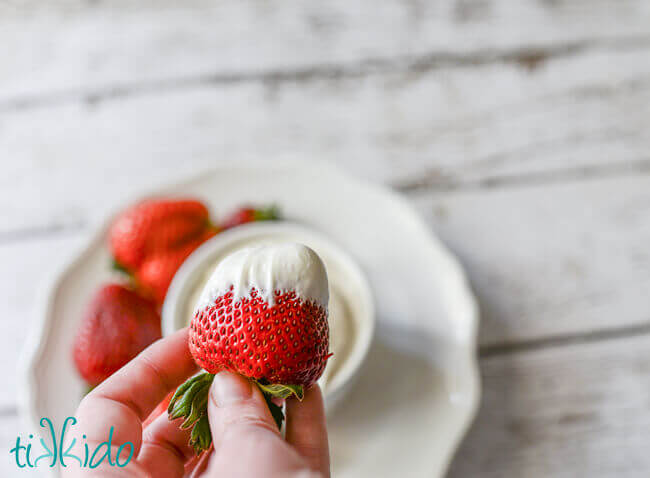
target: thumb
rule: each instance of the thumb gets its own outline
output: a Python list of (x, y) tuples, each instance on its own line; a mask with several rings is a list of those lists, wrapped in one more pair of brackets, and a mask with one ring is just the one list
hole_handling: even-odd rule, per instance
[(279, 436), (278, 429), (262, 394), (258, 387), (242, 376), (226, 371), (222, 371), (215, 375), (210, 390), (208, 404), (208, 415), (213, 441), (216, 449), (223, 441), (225, 436), (230, 434), (266, 433), (270, 432)]

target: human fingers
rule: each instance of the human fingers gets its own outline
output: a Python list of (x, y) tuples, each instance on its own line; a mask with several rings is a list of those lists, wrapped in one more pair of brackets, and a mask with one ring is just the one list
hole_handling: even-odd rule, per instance
[(142, 436), (142, 447), (136, 461), (153, 476), (164, 478), (174, 478), (184, 476), (186, 464), (195, 457), (194, 450), (189, 444), (190, 430), (184, 430), (180, 428), (180, 420), (169, 421), (166, 413), (163, 413), (144, 429)]
[(113, 443), (120, 444), (128, 441), (134, 444), (136, 457), (139, 452), (142, 438), (142, 422), (165, 396), (196, 371), (197, 367), (192, 358), (187, 345), (187, 328), (168, 337), (161, 339), (151, 345), (130, 362), (97, 387), (82, 400), (77, 412), (78, 427), (87, 437), (88, 442), (100, 442), (107, 439), (111, 426), (113, 429)]
[(330, 472), (329, 447), (322, 393), (318, 384), (305, 391), (305, 396), (303, 400), (289, 399), (286, 403), (286, 439), (309, 464), (311, 468), (320, 472), (325, 476), (329, 476)]
[(228, 371), (223, 371), (215, 375), (210, 390), (208, 404), (208, 416), (214, 445), (217, 449), (226, 434), (236, 432), (249, 432), (256, 433), (261, 431), (279, 436), (279, 432), (260, 390), (251, 382), (243, 377)]
[(206, 477), (228, 476), (233, 477), (264, 476), (269, 478), (298, 476), (305, 477), (317, 476), (317, 472), (311, 470), (308, 464), (282, 437), (259, 388), (251, 382), (240, 376), (229, 372), (222, 372), (215, 376), (210, 392), (208, 403), (208, 414), (214, 442), (215, 452), (209, 462)]

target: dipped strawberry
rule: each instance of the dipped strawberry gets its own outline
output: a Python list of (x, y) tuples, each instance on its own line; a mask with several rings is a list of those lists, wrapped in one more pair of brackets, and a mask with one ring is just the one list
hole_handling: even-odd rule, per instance
[(189, 348), (195, 360), (206, 372), (192, 378), (179, 388), (169, 404), (170, 419), (185, 417), (183, 427), (193, 427), (191, 443), (199, 453), (211, 445), (205, 402), (213, 375), (223, 369), (238, 373), (255, 381), (263, 392), (279, 427), (283, 419), (281, 410), (271, 398), (287, 398), (292, 395), (302, 400), (304, 388), (313, 385), (323, 373), (329, 356), (329, 331), (327, 309), (329, 296), (327, 276), (324, 264), (314, 251), (302, 244), (285, 243), (242, 249), (225, 258), (216, 268), (205, 286), (196, 306), (189, 333)]
[(76, 367), (79, 373), (89, 385), (94, 386), (101, 382), (127, 363), (150, 344), (161, 337), (161, 328), (160, 317), (154, 304), (126, 287), (116, 284), (109, 284), (101, 288), (96, 294), (88, 307), (77, 332), (73, 347), (73, 356)]

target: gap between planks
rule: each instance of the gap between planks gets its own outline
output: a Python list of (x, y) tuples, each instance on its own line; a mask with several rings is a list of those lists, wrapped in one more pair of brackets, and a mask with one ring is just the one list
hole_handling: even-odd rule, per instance
[(258, 82), (274, 84), (283, 83), (301, 83), (322, 79), (357, 78), (396, 72), (406, 72), (423, 73), (442, 68), (478, 67), (497, 63), (514, 64), (531, 71), (537, 68), (547, 61), (597, 51), (620, 51), (650, 48), (650, 36), (632, 36), (623, 38), (583, 40), (545, 47), (529, 46), (500, 50), (492, 48), (465, 53), (435, 52), (413, 56), (401, 56), (393, 58), (370, 58), (347, 64), (325, 64), (293, 69), (271, 70), (252, 73), (230, 72), (168, 79), (85, 90), (66, 90), (16, 98), (0, 102), (0, 111), (12, 111), (46, 107), (79, 100), (94, 104), (109, 100), (146, 94), (180, 90), (208, 85), (217, 85)]
[(18, 415), (18, 407), (14, 405), (8, 405), (0, 407), (0, 419), (7, 417), (14, 417)]
[[(591, 165), (575, 168), (570, 168), (528, 173), (516, 175), (502, 175), (483, 178), (479, 180), (462, 182), (446, 176), (437, 170), (432, 170), (422, 173), (412, 180), (407, 180), (387, 184), (390, 188), (407, 195), (425, 193), (458, 193), (518, 187), (524, 187), (575, 182), (579, 182), (602, 179), (633, 177), (641, 175), (650, 175), (650, 158), (613, 164)], [(0, 245), (21, 241), (54, 237), (83, 231), (89, 225), (84, 221), (79, 221), (72, 223), (57, 223), (39, 227), (0, 231)]]
[(521, 340), (516, 342), (499, 344), (493, 344), (479, 347), (478, 354), (481, 359), (486, 359), (519, 353), (530, 352), (545, 349), (564, 347), (581, 344), (586, 344), (617, 340), (646, 335), (650, 335), (650, 322), (645, 323), (577, 333), (535, 338), (530, 340)]
[(15, 242), (33, 240), (54, 237), (80, 232), (88, 226), (84, 221), (70, 223), (54, 223), (39, 227), (33, 227), (11, 230), (0, 231), (0, 246), (4, 244), (10, 244)]
[(482, 178), (478, 180), (462, 182), (446, 176), (438, 170), (432, 169), (419, 175), (412, 180), (405, 180), (391, 185), (394, 189), (405, 194), (423, 192), (460, 192), (493, 189), (500, 189), (508, 187), (521, 187), (572, 182), (579, 182), (607, 178), (614, 178), (631, 177), (650, 174), (650, 157), (636, 160), (612, 164), (601, 164), (589, 165), (573, 168), (568, 168), (511, 175), (501, 175)]

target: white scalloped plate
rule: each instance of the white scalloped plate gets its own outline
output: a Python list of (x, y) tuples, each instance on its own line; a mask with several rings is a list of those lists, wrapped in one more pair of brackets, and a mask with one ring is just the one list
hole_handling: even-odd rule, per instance
[[(287, 218), (324, 232), (355, 258), (367, 274), (376, 300), (378, 330), (361, 375), (343, 402), (328, 419), (334, 477), (375, 477), (379, 476), (426, 477), (442, 476), (477, 409), (480, 390), (475, 352), (478, 317), (476, 303), (459, 264), (402, 198), (383, 188), (354, 179), (328, 164), (287, 161), (273, 164), (249, 162), (221, 166), (194, 179), (160, 190), (157, 194), (200, 196), (217, 215), (244, 203), (277, 203)], [(61, 272), (50, 288), (39, 324), (26, 347), (24, 380), (21, 389), (22, 413), (35, 430), (41, 416), (59, 420), (74, 413), (84, 387), (76, 374), (70, 356), (71, 339), (86, 302), (98, 285), (110, 278), (109, 255), (105, 245), (106, 225), (71, 265)]]

